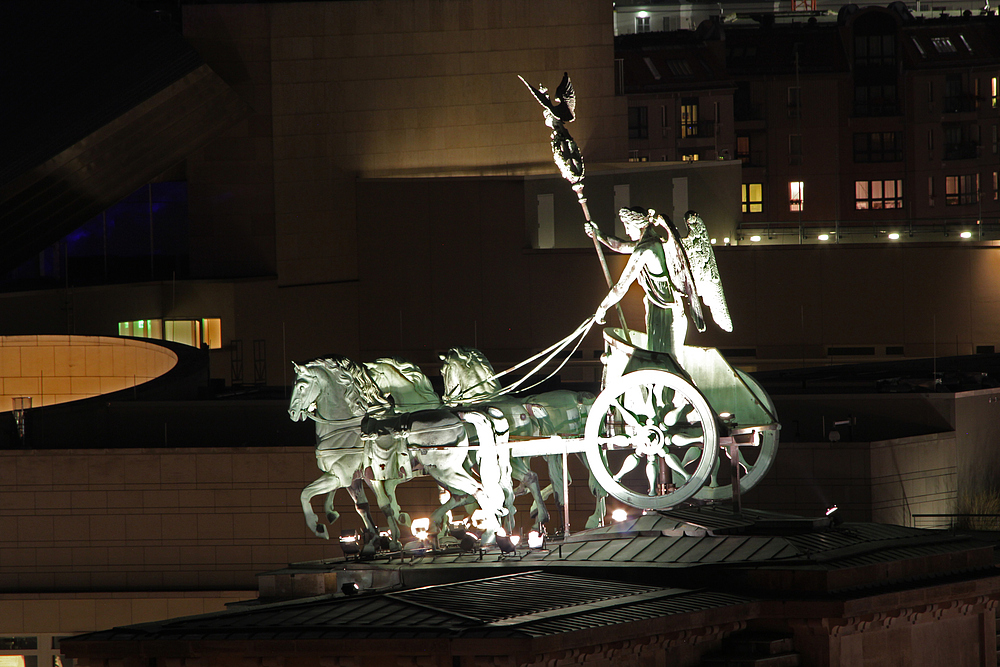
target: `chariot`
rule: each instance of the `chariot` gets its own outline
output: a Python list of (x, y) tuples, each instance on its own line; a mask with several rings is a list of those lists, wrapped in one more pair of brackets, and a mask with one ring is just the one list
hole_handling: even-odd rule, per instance
[(594, 477), (609, 494), (626, 505), (643, 510), (664, 510), (686, 502), (732, 499), (738, 508), (741, 495), (759, 482), (771, 466), (777, 451), (779, 426), (774, 405), (765, 391), (752, 377), (730, 365), (716, 348), (681, 346), (677, 355), (644, 349), (644, 333), (607, 327), (603, 332), (605, 345), (602, 389), (589, 410), (583, 431), (541, 438), (511, 436), (511, 456), (518, 457), (575, 453), (583, 454)]

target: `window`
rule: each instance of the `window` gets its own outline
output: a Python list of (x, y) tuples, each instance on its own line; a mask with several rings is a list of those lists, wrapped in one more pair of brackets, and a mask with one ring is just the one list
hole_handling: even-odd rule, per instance
[(801, 135), (797, 134), (791, 134), (789, 137), (789, 165), (796, 165), (801, 164), (802, 159), (801, 158), (802, 153), (801, 148)]
[(900, 161), (904, 158), (902, 147), (903, 137), (902, 132), (875, 132), (873, 133), (855, 133), (853, 138), (854, 148), (854, 163), (874, 163)]
[(751, 163), (750, 136), (748, 135), (737, 135), (736, 156), (738, 159), (745, 164)]
[(644, 155), (640, 155), (638, 150), (630, 150), (629, 155), (628, 162), (644, 162), (648, 161), (648, 156)]
[(902, 180), (880, 180), (876, 181), (855, 181), (856, 197), (856, 210), (880, 209), (897, 209), (902, 208)]
[(701, 155), (697, 152), (693, 152), (689, 153), (681, 153), (681, 160), (685, 162), (690, 162), (699, 161)]
[(141, 338), (170, 341), (198, 347), (207, 346), (211, 349), (222, 349), (221, 328), (221, 318), (208, 318), (198, 320), (171, 320), (153, 319), (119, 322), (119, 335)]
[(996, 155), (1000, 150), (1000, 133), (998, 133), (998, 125), (994, 124), (992, 127), (992, 153)]
[(698, 98), (682, 98), (681, 102), (680, 117), (680, 135), (682, 138), (687, 137), (694, 137), (698, 136)]
[(855, 64), (862, 66), (894, 65), (895, 61), (895, 36), (890, 34), (882, 35), (863, 35), (855, 37)]
[(946, 123), (942, 124), (944, 139), (944, 159), (949, 160), (977, 158), (978, 148), (980, 142), (979, 125), (973, 122), (965, 122), (963, 123)]
[(933, 176), (928, 176), (928, 207), (934, 207), (935, 203), (934, 192), (934, 180)]
[(628, 117), (629, 125), (629, 139), (648, 139), (648, 107), (629, 107)]
[(880, 85), (861, 85), (855, 86), (855, 114), (862, 116), (886, 116), (898, 114), (897, 90), (895, 84), (882, 84)]
[(640, 15), (635, 17), (635, 33), (646, 33), (650, 32), (650, 18), (648, 15), (644, 16)]
[(762, 212), (762, 184), (758, 183), (746, 183), (742, 185), (742, 211), (745, 213), (758, 213)]
[(804, 182), (789, 182), (789, 211), (800, 211), (804, 210)]
[(998, 105), (998, 77), (991, 77), (991, 106), (996, 109)]
[(961, 205), (978, 203), (979, 179), (977, 174), (970, 175), (950, 176), (946, 176), (946, 204), (950, 206), (953, 205)]
[(957, 53), (957, 50), (948, 37), (933, 37), (931, 40), (932, 44), (938, 53)]
[(993, 187), (993, 198), (996, 202), (1000, 196), (1000, 181), (998, 181), (998, 175), (1000, 172), (996, 171), (992, 171)]
[(800, 114), (801, 100), (801, 87), (789, 87), (787, 91), (788, 111), (788, 118), (798, 118)]
[(946, 76), (945, 87), (945, 94), (943, 102), (943, 111), (947, 113), (955, 113), (972, 111), (975, 107), (975, 101), (974, 96), (969, 94), (964, 84), (963, 75), (959, 74), (950, 74)]

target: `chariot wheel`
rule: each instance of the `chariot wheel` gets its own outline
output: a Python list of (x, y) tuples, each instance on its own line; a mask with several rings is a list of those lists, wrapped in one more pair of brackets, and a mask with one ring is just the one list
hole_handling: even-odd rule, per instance
[(633, 507), (641, 509), (666, 509), (692, 498), (709, 480), (718, 459), (719, 433), (715, 415), (705, 397), (689, 382), (678, 375), (659, 369), (644, 369), (625, 374), (601, 393), (590, 410), (586, 426), (584, 447), (590, 467), (598, 481), (613, 497)]
[[(779, 435), (779, 430), (773, 427), (756, 428), (753, 436), (757, 441), (753, 447), (741, 447), (739, 451), (740, 481), (740, 494), (745, 493), (755, 486), (768, 472), (777, 454)], [(701, 500), (728, 500), (732, 498), (732, 463), (724, 447), (719, 462), (711, 473), (707, 484), (698, 491), (694, 498)], [(740, 378), (770, 415), (776, 418), (776, 409), (770, 397), (751, 376), (737, 369), (734, 369)]]

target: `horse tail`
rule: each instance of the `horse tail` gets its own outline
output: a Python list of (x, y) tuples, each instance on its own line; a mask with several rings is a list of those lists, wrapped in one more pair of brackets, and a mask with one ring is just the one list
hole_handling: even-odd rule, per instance
[[(505, 508), (507, 491), (512, 485), (511, 476), (510, 450), (507, 446), (507, 433), (503, 432), (499, 437), (490, 418), (497, 418), (477, 411), (461, 412), (460, 417), (475, 428), (479, 442), (479, 472), (484, 492), (495, 507)], [(503, 419), (502, 414), (497, 411), (499, 419)], [(506, 514), (508, 510), (502, 509), (502, 514)]]

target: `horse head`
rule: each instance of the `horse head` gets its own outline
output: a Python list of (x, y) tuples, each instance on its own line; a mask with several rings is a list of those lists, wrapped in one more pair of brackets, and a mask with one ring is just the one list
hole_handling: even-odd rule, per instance
[(385, 357), (363, 364), (383, 393), (392, 397), (397, 411), (410, 411), (440, 407), (441, 399), (435, 392), (427, 376), (413, 363), (398, 357)]
[(495, 396), (501, 389), (500, 383), (494, 377), (495, 373), (493, 367), (480, 350), (471, 347), (459, 346), (450, 349), (439, 357), (443, 363), (441, 371), (445, 390), (445, 403), (452, 403), (479, 400)]
[(289, 407), (290, 418), (295, 422), (310, 418), (319, 421), (338, 421), (373, 413), (383, 412), (391, 408), (391, 404), (378, 388), (364, 367), (343, 356), (332, 356), (311, 361), (301, 365), (295, 364), (296, 378)]

